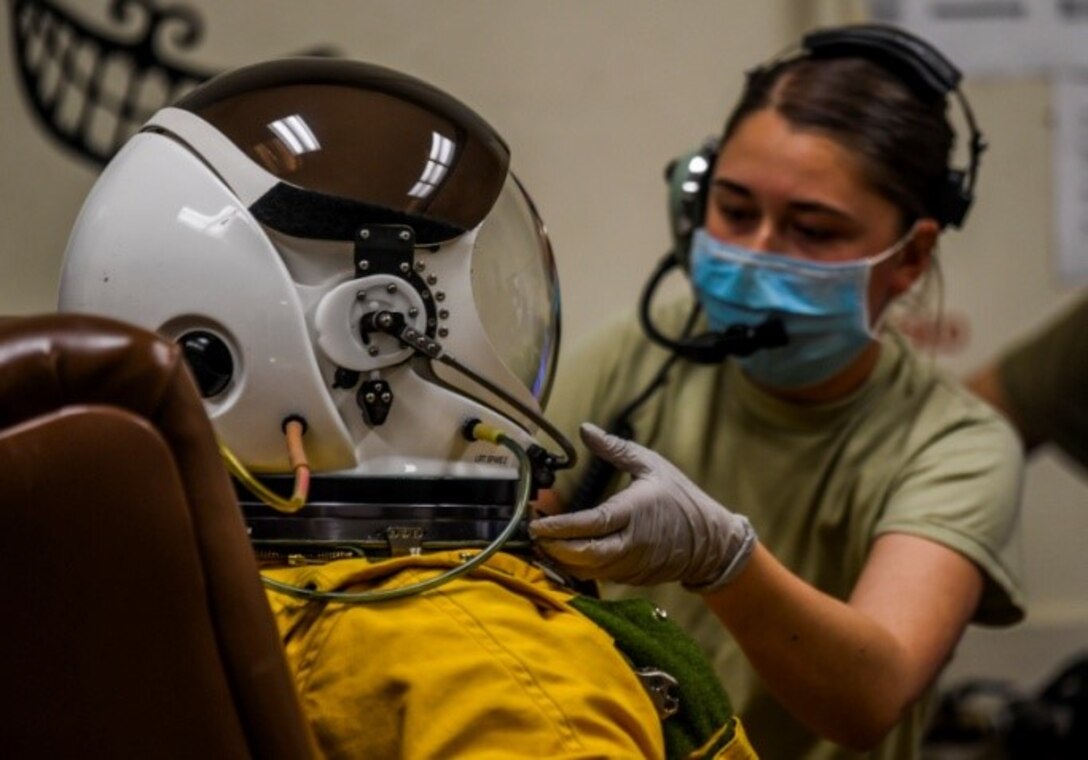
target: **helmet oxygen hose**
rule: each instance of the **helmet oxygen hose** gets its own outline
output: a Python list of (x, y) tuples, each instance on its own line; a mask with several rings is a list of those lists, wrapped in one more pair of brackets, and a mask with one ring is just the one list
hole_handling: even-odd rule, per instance
[(285, 419), (282, 426), (286, 441), (289, 463), (295, 475), (295, 484), (290, 498), (285, 498), (265, 487), (223, 442), (219, 442), (219, 450), (229, 472), (235, 476), (249, 490), (263, 502), (281, 512), (294, 513), (303, 507), (307, 501), (310, 479), (310, 469), (302, 441), (306, 428), (306, 421), (300, 417), (293, 415)]

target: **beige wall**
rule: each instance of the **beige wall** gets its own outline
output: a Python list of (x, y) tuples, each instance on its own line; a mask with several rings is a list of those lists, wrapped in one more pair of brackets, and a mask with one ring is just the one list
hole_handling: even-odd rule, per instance
[[(327, 43), (346, 55), (400, 69), (446, 89), (485, 116), (512, 145), (514, 169), (536, 200), (553, 239), (563, 284), (567, 336), (576, 336), (613, 307), (627, 305), (666, 243), (662, 170), (671, 155), (687, 150), (718, 127), (727, 104), (736, 95), (744, 66), (789, 41), (796, 23), (790, 3), (705, 0), (668, 3), (651, 0), (531, 0), (383, 1), (327, 0), (306, 4), (288, 0), (245, 0), (229, 3), (189, 0), (207, 20), (204, 44), (178, 57), (209, 67), (224, 68)], [(94, 174), (66, 156), (31, 128), (30, 117), (20, 101), (11, 66), (0, 67), (0, 113), (4, 114), (4, 146), (0, 158), (0, 229), (4, 229), (4, 257), (9, 276), (0, 281), (0, 311), (26, 312), (52, 308), (54, 285), (68, 229)], [(108, 0), (55, 0), (93, 20), (104, 19)], [(7, 59), (9, 19), (5, 16), (0, 38)]]
[[(862, 18), (863, 3), (851, 1), (729, 0), (456, 0), (324, 0), (307, 4), (289, 0), (191, 1), (207, 21), (204, 42), (177, 57), (206, 67), (223, 68), (326, 44), (347, 55), (403, 70), (448, 90), (484, 115), (512, 145), (514, 169), (535, 199), (552, 235), (562, 284), (567, 345), (615, 310), (632, 308), (645, 276), (667, 244), (662, 173), (665, 162), (719, 128), (727, 106), (737, 94), (744, 69), (788, 44), (807, 25)], [(940, 359), (959, 372), (974, 365), (1015, 334), (1052, 313), (1072, 295), (1070, 286), (1055, 281), (1050, 264), (1049, 87), (1042, 81), (969, 83), (967, 92), (993, 147), (986, 155), (975, 209), (966, 231), (949, 235), (943, 246), (949, 307), (971, 322), (971, 339), (960, 353)], [(1024, 551), (1033, 610), (1029, 623), (1010, 633), (970, 633), (949, 674), (986, 674), (1032, 682), (1088, 637), (1088, 560), (1078, 542), (1088, 531), (1088, 485), (1059, 460), (1047, 454), (1030, 466), (1027, 483)], [(50, 311), (67, 232), (94, 177), (93, 169), (70, 158), (36, 130), (19, 94), (10, 62), (10, 18), (0, 18), (0, 135), (0, 314)], [(94, 20), (104, 20), (108, 0), (56, 0)]]

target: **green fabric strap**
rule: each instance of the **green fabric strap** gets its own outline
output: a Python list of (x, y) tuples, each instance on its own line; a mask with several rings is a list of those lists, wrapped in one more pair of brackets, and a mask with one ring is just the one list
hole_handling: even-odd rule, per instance
[(674, 677), (679, 683), (680, 704), (678, 712), (663, 722), (667, 759), (674, 760), (689, 757), (692, 752), (699, 749), (725, 725), (731, 724), (704, 756), (711, 757), (733, 737), (733, 711), (729, 698), (705, 656), (696, 643), (658, 608), (647, 600), (639, 599), (606, 600), (577, 595), (570, 603), (612, 636), (618, 649), (638, 668), (650, 667), (659, 669)]

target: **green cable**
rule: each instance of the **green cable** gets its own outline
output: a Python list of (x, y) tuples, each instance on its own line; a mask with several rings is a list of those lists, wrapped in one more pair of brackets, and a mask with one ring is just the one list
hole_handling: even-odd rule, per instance
[(532, 484), (532, 465), (524, 449), (504, 434), (491, 432), (495, 429), (479, 431), (478, 438), (491, 441), (508, 449), (515, 455), (518, 463), (519, 479), (514, 513), (504, 530), (485, 548), (469, 560), (432, 578), (405, 586), (387, 590), (360, 592), (342, 592), (324, 591), (292, 585), (261, 576), (262, 583), (273, 591), (297, 598), (312, 600), (331, 601), (349, 604), (369, 603), (401, 598), (434, 589), (470, 571), (488, 560), (509, 540), (528, 510)]

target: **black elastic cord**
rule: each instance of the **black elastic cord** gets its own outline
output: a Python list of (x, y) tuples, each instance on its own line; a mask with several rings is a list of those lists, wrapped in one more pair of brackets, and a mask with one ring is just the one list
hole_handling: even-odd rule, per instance
[(769, 317), (759, 325), (736, 324), (730, 325), (723, 330), (713, 330), (690, 336), (690, 329), (678, 338), (671, 338), (664, 335), (653, 322), (652, 301), (657, 288), (666, 274), (681, 264), (681, 258), (673, 250), (663, 258), (647, 282), (640, 299), (639, 316), (644, 332), (653, 342), (666, 348), (679, 357), (700, 364), (719, 364), (729, 356), (748, 356), (760, 349), (778, 347), (788, 343), (788, 337), (781, 319), (776, 317)]
[[(593, 507), (599, 503), (616, 470), (613, 464), (597, 456), (591, 456), (584, 475), (568, 507), (571, 512)], [(634, 414), (652, 395), (666, 384), (669, 370), (681, 356), (676, 352), (672, 352), (642, 391), (629, 403), (618, 412), (608, 427), (608, 432), (619, 437), (630, 440), (634, 438), (635, 432), (630, 420)], [(701, 310), (699, 304), (695, 303), (688, 317), (682, 332), (681, 339), (686, 338), (694, 327)]]

